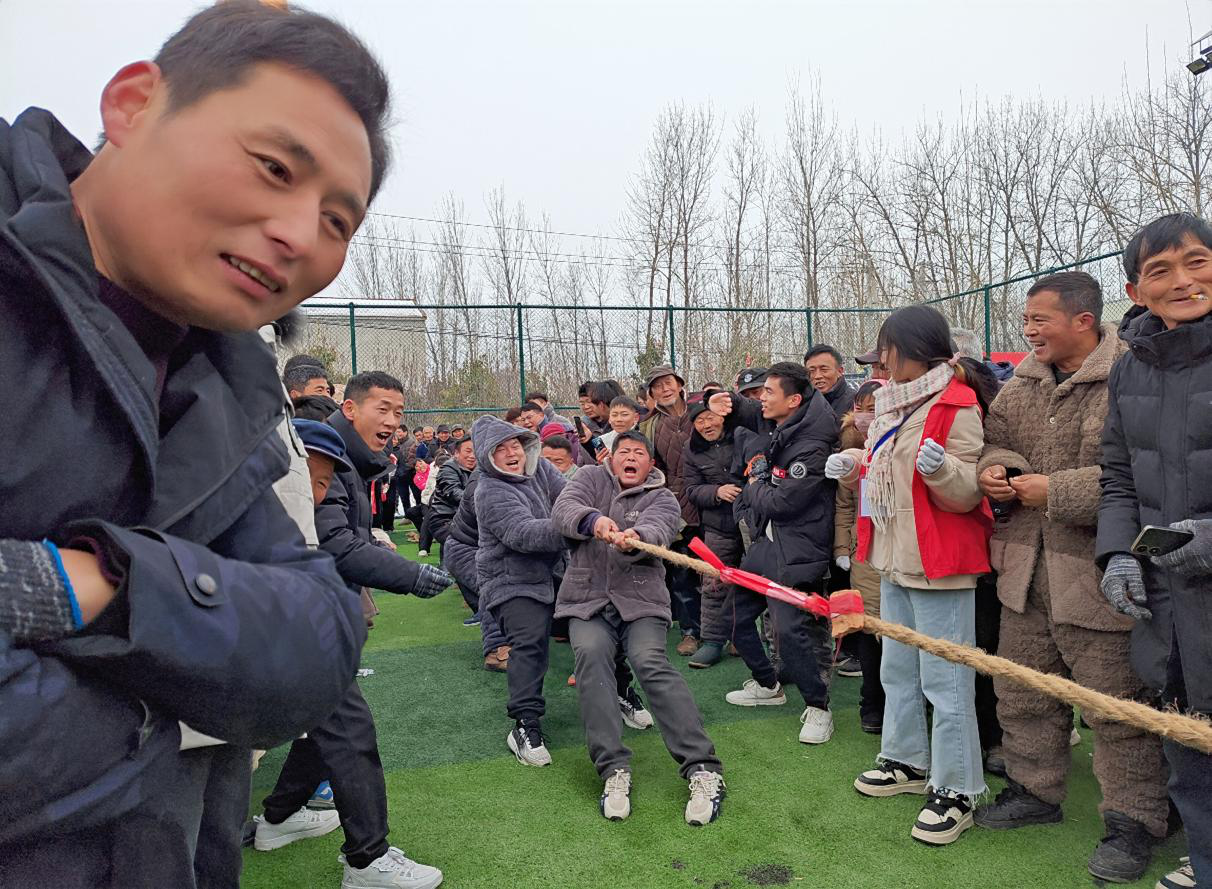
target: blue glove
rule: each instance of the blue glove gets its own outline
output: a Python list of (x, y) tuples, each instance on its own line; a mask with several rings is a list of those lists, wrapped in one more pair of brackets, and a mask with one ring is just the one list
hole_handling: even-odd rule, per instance
[(1100, 585), (1101, 590), (1106, 599), (1121, 613), (1138, 620), (1147, 620), (1153, 618), (1151, 613), (1145, 606), (1147, 597), (1141, 565), (1135, 556), (1125, 553), (1116, 553), (1110, 559)]
[(427, 564), (421, 564), (418, 580), (413, 590), (413, 594), (421, 598), (430, 598), (438, 595), (454, 583), (454, 578), (441, 568)]
[(945, 461), (945, 451), (944, 447), (931, 438), (926, 438), (922, 443), (916, 462), (916, 467), (919, 473), (925, 476), (933, 475), (942, 467)]
[(1153, 558), (1154, 564), (1182, 575), (1212, 575), (1212, 520), (1184, 520), (1170, 524), (1171, 529), (1189, 531), (1195, 534), (1194, 538), (1174, 552)]

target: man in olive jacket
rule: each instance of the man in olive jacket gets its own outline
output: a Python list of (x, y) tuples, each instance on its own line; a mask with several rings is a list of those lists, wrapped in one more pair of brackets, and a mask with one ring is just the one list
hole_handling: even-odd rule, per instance
[[(978, 466), (983, 491), (997, 501), (1014, 505), (996, 527), (990, 550), (1003, 609), (998, 654), (1045, 672), (1068, 676), (1083, 685), (1117, 697), (1134, 698), (1145, 688), (1130, 666), (1130, 619), (1118, 613), (1099, 591), (1099, 573), (1091, 568), (1098, 516), (1101, 436), (1107, 413), (1108, 381), (1113, 364), (1127, 349), (1111, 324), (1100, 327), (1102, 295), (1097, 281), (1084, 272), (1065, 272), (1040, 279), (1029, 291), (1024, 320), (1024, 334), (1034, 348), (992, 404), (985, 426), (985, 448)], [(1150, 861), (1150, 841), (1165, 836), (1168, 808), (1160, 740), (1147, 732), (1086, 714), (1096, 736), (1094, 769), (1104, 795), (1101, 807), (1108, 833), (1089, 861), (1093, 876), (1116, 881), (1137, 879)], [(1009, 782), (995, 802), (976, 811), (976, 824), (1001, 829), (1061, 821), (1070, 761), (1071, 707), (994, 678)], [(1009, 469), (1022, 473), (1007, 479)]]

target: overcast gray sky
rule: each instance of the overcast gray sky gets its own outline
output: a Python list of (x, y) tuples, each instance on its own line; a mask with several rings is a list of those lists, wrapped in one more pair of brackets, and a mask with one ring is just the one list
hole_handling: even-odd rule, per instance
[[(1189, 26), (1196, 36), (1212, 28), (1210, 0), (977, 0), (729, 0), (532, 0), (528, 2), (317, 0), (310, 7), (339, 17), (370, 43), (389, 69), (396, 98), (396, 164), (374, 210), (431, 217), (443, 195), (452, 191), (466, 203), (469, 221), (485, 222), (484, 195), (502, 185), (511, 200), (522, 199), (533, 216), (545, 209), (557, 230), (614, 233), (627, 185), (658, 113), (669, 101), (711, 102), (727, 119), (752, 104), (772, 137), (778, 134), (789, 80), (819, 72), (824, 94), (845, 124), (894, 136), (923, 116), (951, 118), (963, 97), (1041, 96), (1080, 104), (1114, 97), (1127, 84), (1144, 85), (1147, 40), (1154, 73), (1188, 62)], [(33, 103), (52, 109), (79, 136), (90, 143), (99, 128), (97, 97), (109, 76), (127, 61), (152, 56), (159, 45), (201, 3), (192, 0), (0, 0), (0, 116), (9, 118)]]

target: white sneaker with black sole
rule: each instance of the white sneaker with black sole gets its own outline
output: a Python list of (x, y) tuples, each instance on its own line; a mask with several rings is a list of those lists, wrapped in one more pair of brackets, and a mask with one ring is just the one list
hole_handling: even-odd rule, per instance
[(928, 782), (926, 774), (910, 766), (890, 760), (879, 761), (876, 768), (864, 772), (854, 782), (854, 788), (861, 794), (871, 797), (886, 797), (905, 793), (926, 794)]
[(552, 759), (545, 745), (538, 723), (523, 723), (519, 722), (507, 737), (507, 745), (522, 764), (541, 767), (551, 764)]
[(803, 726), (799, 734), (799, 742), (807, 744), (823, 744), (831, 738), (834, 731), (833, 717), (829, 710), (809, 706), (804, 711), (800, 719)]
[(305, 807), (291, 815), (279, 824), (273, 824), (263, 819), (257, 822), (256, 832), (253, 845), (257, 851), (273, 851), (299, 840), (326, 835), (340, 827), (340, 816), (335, 810), (317, 811)]
[(443, 875), (439, 869), (416, 862), (406, 857), (401, 850), (393, 846), (382, 856), (363, 868), (355, 868), (348, 864), (343, 854), (337, 857), (345, 865), (341, 889), (435, 889), (442, 883)]
[(617, 769), (611, 776), (606, 779), (600, 801), (601, 812), (607, 820), (618, 821), (626, 819), (630, 813), (630, 803), (629, 796), (631, 781), (631, 773), (623, 769)]
[(735, 705), (748, 707), (782, 705), (786, 703), (786, 698), (781, 685), (778, 681), (773, 688), (767, 688), (754, 679), (748, 679), (743, 683), (743, 687), (739, 690), (728, 692), (725, 697), (727, 702)]
[(713, 821), (719, 816), (722, 800), (726, 792), (725, 781), (719, 773), (701, 769), (692, 774), (689, 783), (690, 797), (685, 810), (685, 821), (692, 826), (703, 826)]
[(973, 810), (969, 799), (965, 796), (931, 792), (925, 805), (920, 812), (911, 832), (913, 838), (931, 845), (946, 845), (955, 841), (965, 831), (973, 825)]

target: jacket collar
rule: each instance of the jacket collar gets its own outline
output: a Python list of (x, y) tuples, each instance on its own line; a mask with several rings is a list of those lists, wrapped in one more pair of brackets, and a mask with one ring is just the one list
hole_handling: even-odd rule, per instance
[(1212, 315), (1205, 316), (1197, 321), (1167, 329), (1161, 320), (1149, 312), (1139, 313), (1129, 312), (1120, 328), (1120, 336), (1126, 340), (1133, 355), (1145, 363), (1164, 369), (1179, 369), (1208, 360), (1212, 355)]
[(372, 451), (342, 412), (338, 409), (326, 421), (340, 434), (345, 445), (347, 455), (358, 474), (364, 481), (370, 481), (390, 466), (390, 461), (384, 451), (376, 452)]
[(26, 272), (41, 285), (41, 293), (31, 292), (31, 299), (44, 296), (54, 304), (81, 349), (95, 367), (97, 382), (108, 390), (125, 419), (155, 485), (143, 523), (195, 540), (209, 540), (228, 527), (267, 486), (287, 471), (288, 459), (284, 444), (273, 440), (267, 459), (253, 462), (248, 459), (283, 418), (285, 401), (271, 352), (257, 333), (225, 334), (192, 328), (171, 357), (163, 391), (157, 402), (155, 370), (128, 330), (99, 299), (99, 279), (86, 233), (75, 212), (70, 186), (93, 157), (47, 110), (29, 109), (10, 126), (0, 120), (0, 169), (10, 191), (0, 190), (0, 236), (26, 266)]
[[(1094, 350), (1090, 353), (1074, 376), (1060, 384), (1056, 388), (1070, 388), (1082, 384), (1104, 382), (1108, 379), (1114, 362), (1126, 349), (1119, 336), (1115, 325), (1103, 324), (1100, 330), (1101, 338)], [(1015, 376), (1020, 378), (1054, 383), (1055, 379), (1053, 367), (1040, 361), (1033, 354), (1028, 354), (1015, 371)]]

